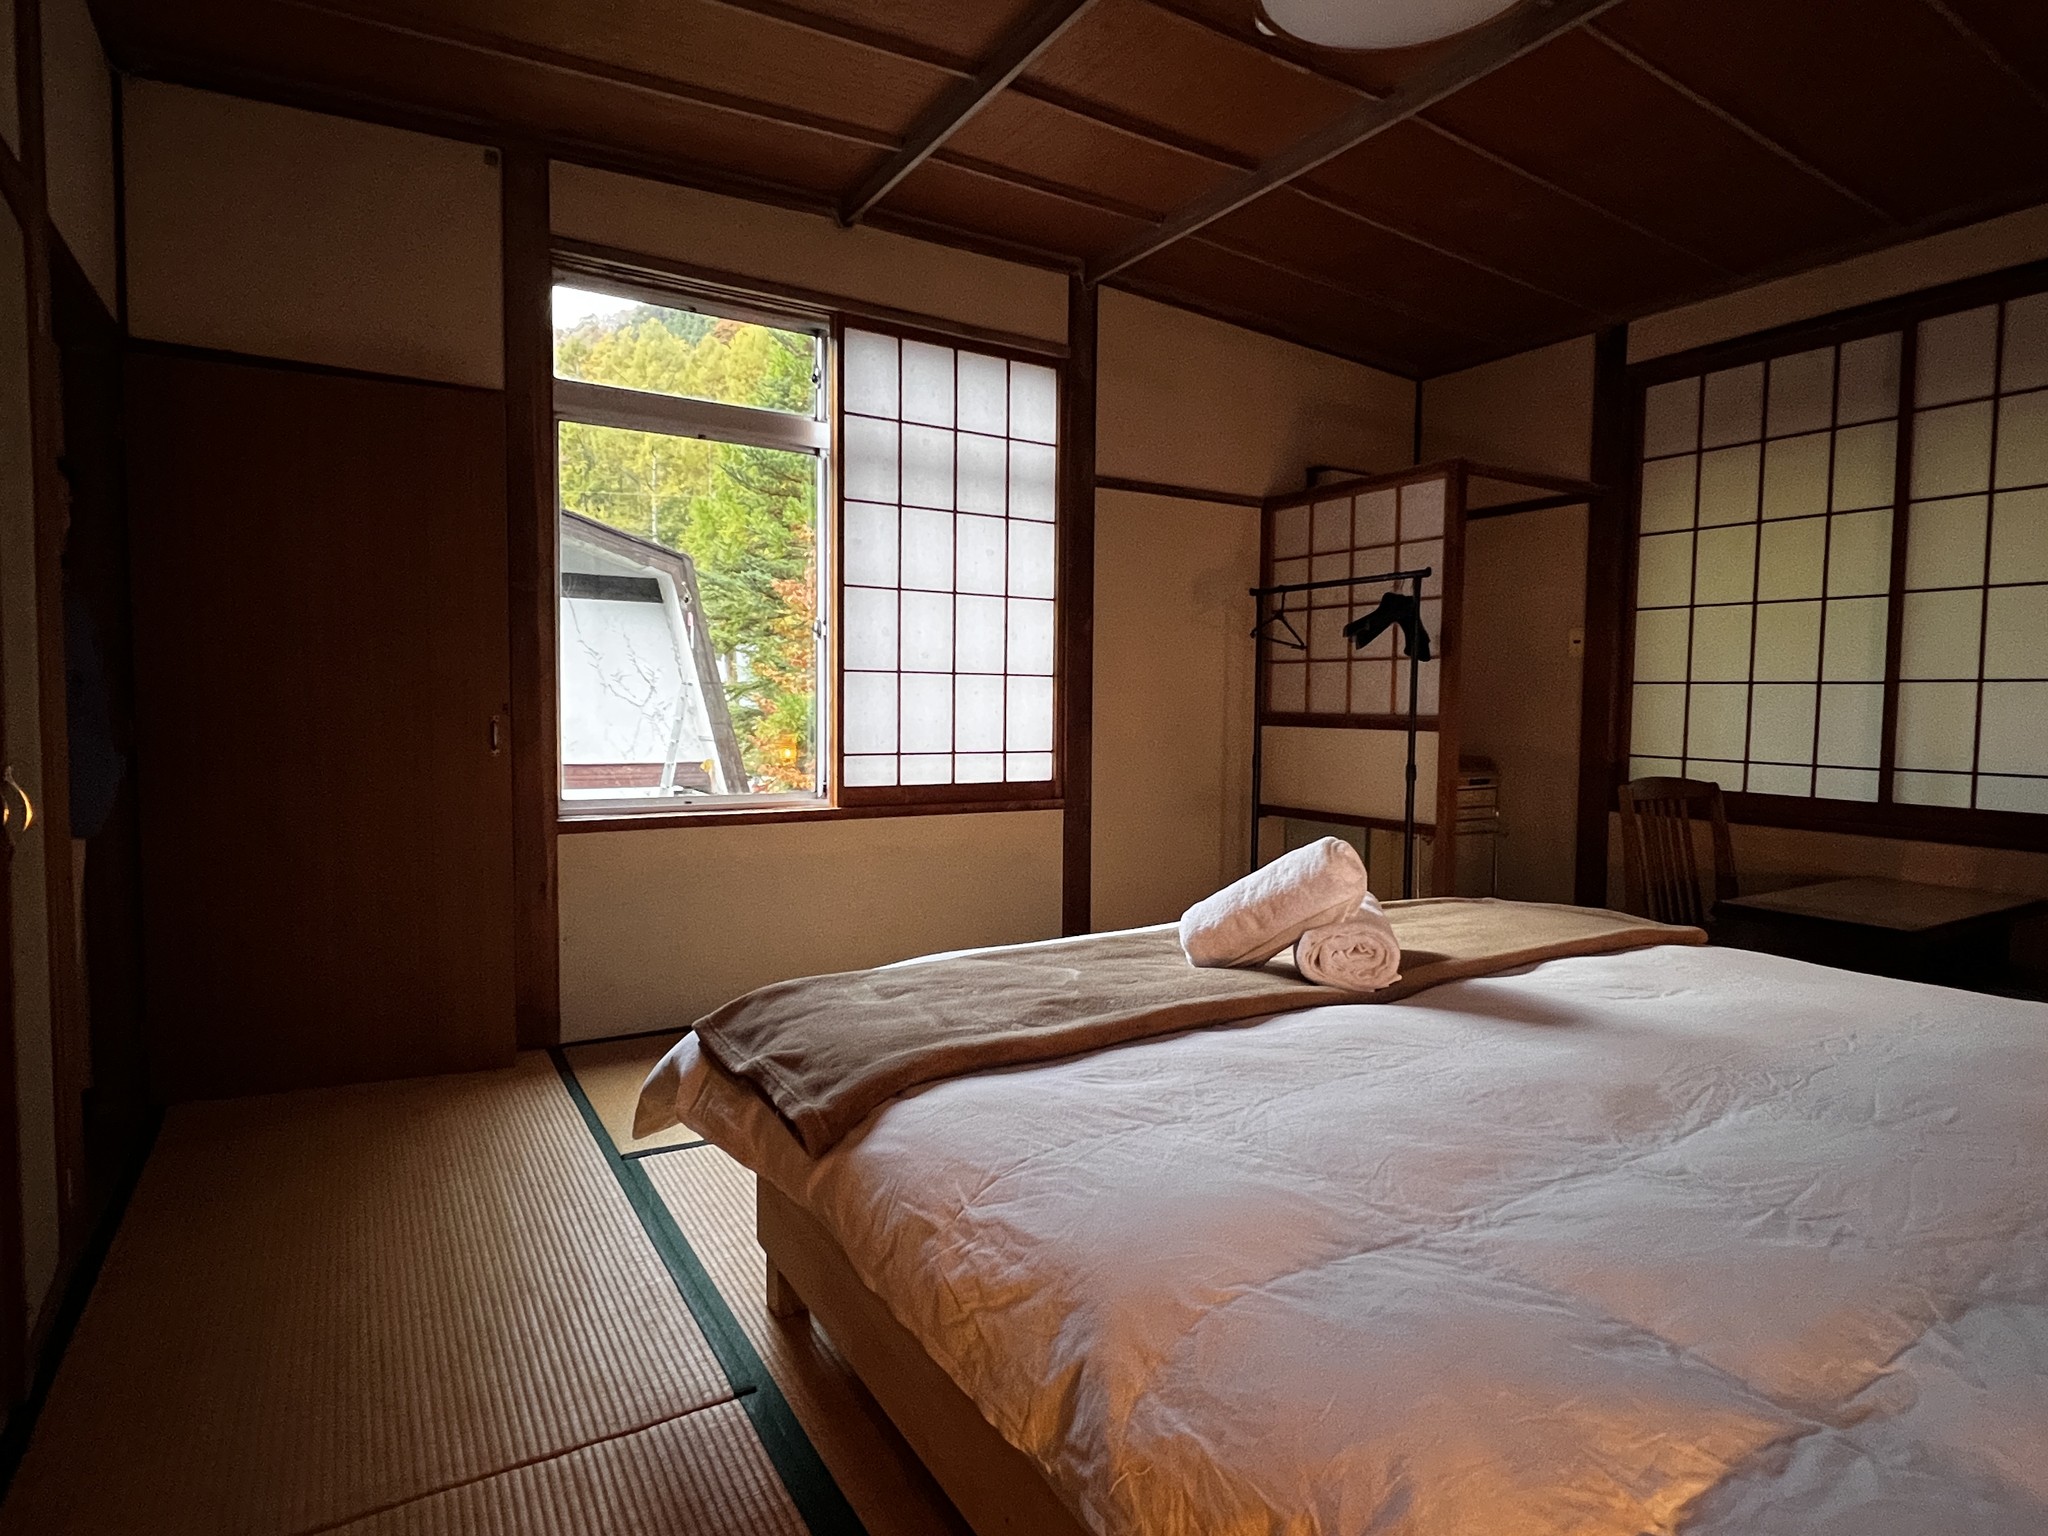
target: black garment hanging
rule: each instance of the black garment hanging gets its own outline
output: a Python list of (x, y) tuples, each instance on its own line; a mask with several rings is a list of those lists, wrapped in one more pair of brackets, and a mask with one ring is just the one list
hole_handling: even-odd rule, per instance
[(1403, 655), (1419, 661), (1429, 661), (1432, 655), (1429, 634), (1422, 620), (1419, 601), (1413, 594), (1391, 591), (1383, 595), (1378, 605), (1371, 613), (1352, 620), (1344, 626), (1342, 633), (1352, 640), (1355, 649), (1363, 649), (1390, 627), (1398, 627), (1403, 635), (1404, 645)]

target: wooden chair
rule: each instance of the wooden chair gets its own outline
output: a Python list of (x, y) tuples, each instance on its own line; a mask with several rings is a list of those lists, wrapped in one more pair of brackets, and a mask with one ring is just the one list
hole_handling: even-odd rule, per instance
[[(1721, 787), (1717, 783), (1670, 777), (1649, 777), (1620, 786), (1619, 805), (1624, 856), (1625, 898), (1631, 911), (1661, 922), (1711, 926), (1715, 905), (1738, 894), (1732, 844)], [(1708, 899), (1700, 868), (1694, 822), (1699, 818), (1711, 822), (1712, 900)]]

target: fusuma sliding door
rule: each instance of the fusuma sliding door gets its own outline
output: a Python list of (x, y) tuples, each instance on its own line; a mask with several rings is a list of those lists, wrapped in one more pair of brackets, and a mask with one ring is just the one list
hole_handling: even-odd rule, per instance
[(153, 1080), (159, 1097), (184, 1098), (483, 1067), (509, 1060), (513, 1047), (507, 576), (501, 401), (496, 393), (163, 353), (137, 353), (128, 378), (147, 987)]

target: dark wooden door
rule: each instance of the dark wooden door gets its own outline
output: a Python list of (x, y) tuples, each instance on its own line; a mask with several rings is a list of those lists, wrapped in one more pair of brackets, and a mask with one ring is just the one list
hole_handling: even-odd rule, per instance
[(153, 1089), (167, 1100), (495, 1066), (510, 1059), (514, 1040), (507, 575), (502, 398), (487, 392), (141, 350), (129, 359), (127, 403), (136, 659), (136, 777), (142, 820), (145, 1000)]

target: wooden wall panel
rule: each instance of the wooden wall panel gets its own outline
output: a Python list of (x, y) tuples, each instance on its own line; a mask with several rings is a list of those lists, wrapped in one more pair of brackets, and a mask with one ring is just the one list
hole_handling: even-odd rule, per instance
[(494, 718), (508, 709), (504, 407), (497, 393), (144, 350), (131, 356), (127, 379), (138, 686), (136, 773), (141, 794), (151, 1075), (160, 1098), (179, 1099), (486, 1067), (509, 1061), (514, 1042), (510, 749), (493, 749)]

